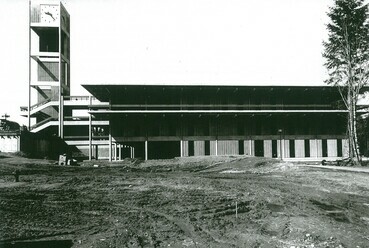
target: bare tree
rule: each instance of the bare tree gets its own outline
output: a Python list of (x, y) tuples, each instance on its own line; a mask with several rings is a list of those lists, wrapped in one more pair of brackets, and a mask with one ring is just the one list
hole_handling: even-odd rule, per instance
[(349, 147), (349, 156), (353, 163), (358, 164), (360, 159), (356, 126), (357, 116), (357, 103), (359, 94), (363, 87), (368, 84), (369, 74), (369, 34), (368, 11), (367, 7), (361, 7), (365, 4), (363, 0), (335, 0), (334, 6), (330, 8), (328, 15), (331, 21), (327, 26), (328, 32), (328, 41), (323, 42), (324, 48), (323, 56), (326, 60), (325, 65), (328, 70), (329, 78), (326, 83), (332, 85), (337, 86), (341, 95), (345, 106), (348, 112), (347, 130)]

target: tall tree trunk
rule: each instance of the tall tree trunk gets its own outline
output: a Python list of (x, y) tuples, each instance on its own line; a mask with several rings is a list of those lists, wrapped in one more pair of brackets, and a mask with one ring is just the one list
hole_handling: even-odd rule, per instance
[(357, 123), (356, 108), (356, 93), (354, 90), (353, 94), (355, 94), (355, 96), (353, 96), (353, 107), (352, 111), (353, 115), (353, 132), (354, 148), (356, 160), (357, 163), (359, 163), (361, 159), (360, 160), (359, 146), (357, 132)]
[(349, 156), (352, 161), (355, 165), (359, 165), (359, 155), (357, 138), (356, 121), (356, 103), (355, 99), (356, 99), (354, 90), (353, 90), (351, 85), (349, 85), (348, 96), (348, 131), (349, 151)]
[(331, 8), (328, 15), (331, 19), (331, 23), (327, 25), (329, 33), (328, 42), (324, 42), (325, 51), (323, 55), (327, 61), (324, 65), (328, 68), (330, 78), (327, 82), (336, 86), (341, 86), (343, 90), (340, 93), (347, 110), (347, 136), (349, 151), (349, 158), (351, 163), (360, 165), (360, 158), (357, 128), (357, 120), (356, 105), (361, 88), (369, 83), (368, 65), (369, 49), (369, 41), (368, 37), (369, 31), (369, 25), (366, 23), (369, 16), (366, 9), (361, 6), (363, 0), (335, 0), (335, 6)]

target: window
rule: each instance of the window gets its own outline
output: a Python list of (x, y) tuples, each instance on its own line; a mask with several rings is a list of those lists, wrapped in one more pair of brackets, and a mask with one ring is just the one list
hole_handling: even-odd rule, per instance
[(290, 157), (293, 158), (295, 157), (295, 141), (293, 140), (289, 140), (289, 147), (290, 153)]
[(304, 140), (305, 156), (306, 157), (310, 157), (310, 140), (309, 141), (308, 139)]

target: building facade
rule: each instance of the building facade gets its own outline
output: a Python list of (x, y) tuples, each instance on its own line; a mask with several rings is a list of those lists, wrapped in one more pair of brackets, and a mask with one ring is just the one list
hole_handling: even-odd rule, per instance
[[(244, 155), (280, 158), (336, 158), (347, 155), (347, 142), (345, 133), (346, 112), (342, 107), (338, 91), (335, 87), (321, 86), (252, 86), (225, 84), (221, 85), (134, 85), (130, 84), (110, 85), (99, 84), (83, 86), (92, 96), (70, 96), (70, 15), (61, 3), (53, 0), (31, 0), (30, 4), (29, 27), (29, 106), (21, 108), (29, 121), (29, 130), (42, 136), (57, 136), (92, 159), (108, 158), (110, 160), (118, 160), (127, 157), (139, 157), (143, 159), (153, 159), (186, 156), (231, 155)], [(83, 109), (87, 114), (80, 116), (75, 113)]]
[(324, 157), (337, 158), (347, 154), (346, 137), (345, 133), (346, 111), (341, 108), (340, 96), (336, 88), (324, 86), (320, 87), (298, 86), (281, 86), (183, 85), (83, 85), (86, 89), (100, 101), (109, 102), (109, 107), (105, 109), (90, 108), (89, 114), (109, 120), (109, 139), (112, 146), (110, 154), (114, 159), (121, 158), (119, 150), (125, 146), (134, 147), (136, 157), (148, 159), (166, 158), (184, 156), (229, 155), (247, 155), (280, 158), (319, 158)]
[[(45, 137), (57, 136), (63, 139), (70, 145), (76, 147), (82, 151), (87, 150), (88, 144), (88, 136), (89, 118), (87, 114), (79, 115), (75, 113), (87, 111), (89, 105), (105, 105), (93, 97), (87, 96), (70, 96), (71, 79), (70, 74), (71, 63), (70, 48), (70, 16), (63, 4), (55, 0), (31, 0), (29, 4), (29, 101), (27, 107), (21, 107), (22, 115), (28, 118), (28, 130)], [(98, 120), (92, 119), (92, 123), (96, 125), (107, 126), (108, 122), (104, 120)], [(108, 145), (108, 140), (106, 136), (105, 140), (97, 142), (101, 145)]]

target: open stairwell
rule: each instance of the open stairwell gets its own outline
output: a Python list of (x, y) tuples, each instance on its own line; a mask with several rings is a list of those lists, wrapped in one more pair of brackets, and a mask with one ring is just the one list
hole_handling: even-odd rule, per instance
[(55, 126), (58, 125), (58, 122), (56, 118), (50, 117), (49, 118), (42, 120), (44, 121), (39, 122), (32, 126), (30, 131), (34, 133), (36, 133), (46, 128), (51, 126)]
[(58, 101), (52, 101), (49, 99), (48, 99), (44, 101), (36, 104), (32, 106), (31, 106), (30, 110), (30, 114), (31, 116), (37, 113), (38, 112), (43, 110), (51, 106), (58, 107)]

